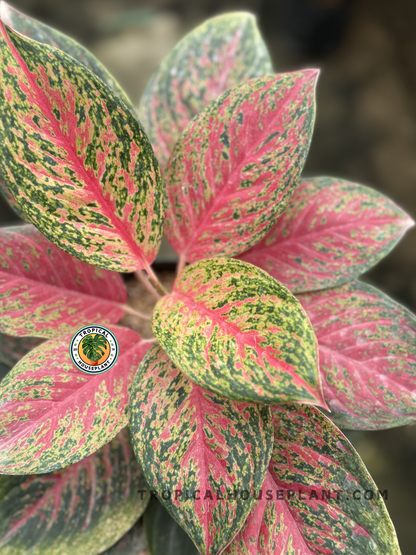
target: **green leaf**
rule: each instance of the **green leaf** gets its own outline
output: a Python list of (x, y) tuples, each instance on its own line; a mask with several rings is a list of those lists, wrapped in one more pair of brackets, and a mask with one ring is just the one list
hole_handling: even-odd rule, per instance
[(104, 336), (99, 334), (91, 335), (84, 338), (82, 342), (82, 348), (83, 352), (89, 360), (96, 362), (104, 355), (107, 344), (106, 340)]
[(162, 169), (164, 169), (178, 139), (192, 118), (198, 114), (213, 100), (225, 91), (236, 87), (250, 79), (272, 73), (273, 67), (266, 47), (257, 28), (255, 18), (251, 13), (237, 12), (218, 16), (206, 21), (183, 38), (163, 61), (146, 88), (139, 109), (139, 116), (150, 139)]
[(400, 555), (400, 550), (394, 528), (387, 511), (381, 494), (354, 448), (330, 420), (313, 407), (286, 405), (272, 408), (274, 427), (274, 448), (269, 470), (262, 488), (262, 496), (251, 513), (244, 527), (225, 552), (230, 555), (344, 555)]
[(149, 495), (142, 497), (136, 492), (145, 488), (146, 484), (132, 451), (128, 430), (124, 429), (108, 444), (94, 454), (80, 462), (56, 472), (39, 476), (0, 476), (0, 551), (2, 555), (21, 555), (26, 552), (35, 555), (96, 555), (112, 545), (131, 528), (144, 511), (149, 500)]
[(1, 18), (7, 25), (20, 34), (43, 44), (55, 47), (64, 52), (85, 66), (104, 82), (134, 113), (134, 109), (128, 97), (112, 75), (108, 71), (88, 50), (73, 39), (58, 31), (20, 12), (2, 0), (0, 10)]
[(135, 372), (150, 344), (140, 340), (140, 336), (131, 329), (111, 326), (111, 330), (116, 336), (119, 344), (120, 354), (115, 365), (106, 372), (95, 375), (85, 374), (75, 367), (69, 355), (69, 347), (72, 335), (64, 335), (59, 339), (48, 341), (30, 351), (6, 376), (0, 386), (0, 474), (15, 474), (42, 473), (60, 469), (79, 461), (93, 453), (111, 440), (128, 422), (129, 389)]
[(7, 28), (0, 23), (0, 68), (2, 83), (0, 91), (0, 170), (10, 191), (29, 220), (51, 241), (65, 251), (86, 262), (106, 269), (125, 272), (148, 267), (155, 257), (161, 241), (163, 222), (163, 197), (159, 169), (150, 144), (140, 124), (133, 117), (125, 104), (98, 78), (84, 66), (60, 50), (28, 39)]
[(148, 507), (144, 515), (144, 527), (146, 535), (147, 547), (149, 555), (199, 555), (199, 552), (190, 538), (177, 522), (173, 519), (158, 500), (154, 497), (150, 502)]
[(266, 404), (291, 401), (315, 404), (326, 407), (321, 388), (317, 358), (317, 342), (307, 315), (297, 299), (282, 285), (259, 268), (237, 260), (220, 258), (203, 260), (188, 266), (175, 282), (172, 294), (164, 297), (157, 303), (153, 317), (153, 332), (174, 363), (191, 379), (203, 387), (231, 399), (260, 402)]
[(131, 416), (130, 425), (134, 451), (150, 488), (157, 492), (159, 498), (169, 512), (181, 525), (189, 535), (203, 555), (215, 555), (221, 552), (240, 529), (255, 501), (253, 497), (247, 498), (257, 485), (263, 482), (270, 459), (273, 430), (271, 426), (269, 408), (262, 405), (232, 401), (204, 389), (194, 383), (175, 367), (160, 346), (155, 346), (144, 358), (134, 379), (130, 399)]

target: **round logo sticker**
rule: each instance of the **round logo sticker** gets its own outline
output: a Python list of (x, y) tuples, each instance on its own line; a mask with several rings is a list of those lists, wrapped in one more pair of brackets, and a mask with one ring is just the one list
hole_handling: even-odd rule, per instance
[(69, 350), (71, 358), (75, 366), (84, 373), (93, 374), (100, 374), (109, 370), (116, 363), (119, 353), (119, 347), (118, 342), (114, 334), (108, 329), (103, 326), (93, 325), (89, 325), (82, 328), (75, 333), (71, 341)]

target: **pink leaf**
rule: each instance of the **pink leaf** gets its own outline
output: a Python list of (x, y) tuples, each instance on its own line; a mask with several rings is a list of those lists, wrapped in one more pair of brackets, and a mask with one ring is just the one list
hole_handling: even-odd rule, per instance
[(287, 405), (272, 407), (274, 429), (274, 448), (267, 475), (261, 488), (257, 492), (258, 501), (250, 514), (244, 527), (225, 551), (229, 555), (318, 555), (367, 554), (400, 555), (397, 537), (380, 493), (360, 458), (350, 443), (332, 423), (314, 407)]
[(285, 211), (270, 232), (256, 245), (248, 251), (240, 255), (240, 259), (258, 266), (266, 271), (294, 292), (308, 291), (332, 287), (356, 277), (375, 264), (393, 248), (406, 230), (415, 223), (390, 200), (376, 191), (361, 185), (334, 178), (320, 177), (304, 181), (297, 187)]
[(106, 372), (98, 375), (88, 375), (77, 369), (71, 361), (69, 353), (70, 335), (48, 341), (32, 350), (7, 374), (0, 386), (0, 472), (6, 474), (24, 474), (49, 472), (79, 461), (109, 442), (128, 422), (129, 386), (141, 360), (151, 344), (142, 340), (132, 329), (111, 326), (111, 330), (116, 336), (119, 344), (120, 354), (116, 364)]
[(116, 273), (103, 270), (82, 262), (66, 253), (51, 243), (31, 225), (0, 229), (0, 331), (17, 336), (58, 337), (85, 324), (97, 322), (101, 324), (118, 322), (124, 313), (122, 305), (128, 299), (122, 278)]
[(197, 117), (193, 119), (177, 143), (164, 175), (169, 203), (167, 212), (166, 231), (169, 241), (181, 256), (191, 262), (210, 257), (236, 255), (257, 243), (269, 230), (286, 206), (298, 181), (308, 151), (313, 129), (315, 110), (314, 92), (318, 73), (315, 69), (300, 72), (253, 79), (238, 88), (227, 91), (215, 100)]
[(273, 68), (267, 50), (256, 25), (255, 17), (251, 14), (243, 12), (225, 13), (209, 19), (194, 29), (179, 42), (163, 61), (151, 79), (143, 95), (139, 111), (139, 115), (153, 147), (161, 168), (164, 169), (178, 139), (193, 117), (197, 115), (213, 100), (222, 93), (239, 85), (255, 77), (273, 73)]
[(416, 317), (378, 290), (366, 284), (355, 281), (333, 289), (298, 296), (311, 321), (318, 340), (321, 372), (325, 398), (331, 410), (331, 418), (340, 426), (346, 428), (371, 429), (387, 428), (416, 422)]

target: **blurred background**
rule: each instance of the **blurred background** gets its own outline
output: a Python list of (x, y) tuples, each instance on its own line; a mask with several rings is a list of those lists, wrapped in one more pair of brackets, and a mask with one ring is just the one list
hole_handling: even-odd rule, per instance
[[(91, 50), (118, 80), (136, 106), (151, 75), (162, 59), (184, 34), (210, 16), (233, 10), (248, 10), (257, 15), (259, 25), (270, 51), (277, 73), (314, 66), (322, 69), (317, 96), (317, 117), (313, 141), (304, 174), (309, 176), (330, 175), (369, 185), (389, 196), (416, 220), (416, 2), (412, 0), (269, 0), (152, 0), (8, 0), (16, 8), (53, 26), (77, 39)], [(397, 531), (403, 555), (414, 555), (416, 540), (416, 425), (376, 432), (345, 432), (366, 463), (380, 490), (388, 490), (387, 505)], [(416, 229), (412, 229), (392, 253), (364, 277), (416, 313)], [(17, 224), (17, 218), (4, 202), (0, 199), (0, 225)], [(163, 250), (162, 257), (169, 257), (169, 251)]]

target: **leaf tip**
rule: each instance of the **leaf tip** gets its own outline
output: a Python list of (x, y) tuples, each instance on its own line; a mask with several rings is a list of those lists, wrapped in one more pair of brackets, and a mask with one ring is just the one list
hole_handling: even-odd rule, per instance
[(404, 222), (404, 228), (407, 230), (415, 226), (415, 221), (409, 216), (408, 215)]
[(3, 1), (0, 1), (0, 19), (2, 22), (10, 27), (12, 27), (11, 11), (17, 11), (14, 8), (7, 3)]
[(320, 69), (316, 68), (312, 68), (310, 69), (304, 70), (305, 75), (310, 76), (314, 81), (315, 85), (320, 75), (321, 71)]

